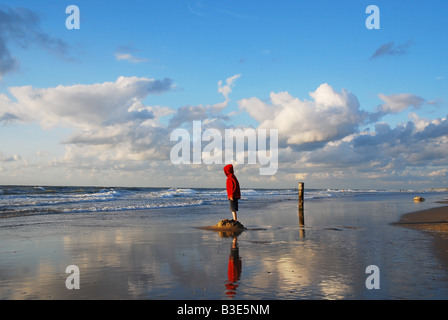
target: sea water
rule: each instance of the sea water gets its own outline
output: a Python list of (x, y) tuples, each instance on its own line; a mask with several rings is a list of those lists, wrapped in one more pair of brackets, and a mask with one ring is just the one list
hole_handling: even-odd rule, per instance
[[(161, 208), (194, 207), (205, 205), (219, 205), (227, 202), (226, 191), (222, 188), (213, 189), (199, 188), (194, 189), (186, 188), (135, 188), (113, 187), (69, 187), (47, 186), (0, 186), (0, 218), (25, 215), (89, 212), (129, 211)], [(409, 194), (415, 194), (414, 190), (379, 190), (309, 189), (305, 191), (305, 200), (311, 200), (341, 198), (349, 199), (354, 198), (361, 199), (368, 198)], [(274, 202), (288, 200), (297, 200), (297, 189), (242, 189), (242, 200), (253, 204), (257, 201)], [(423, 193), (434, 194), (430, 190)]]
[[(435, 201), (445, 199), (446, 193), (429, 191), (351, 190), (310, 189), (305, 191), (304, 224), (299, 219), (296, 189), (274, 190), (242, 190), (239, 219), (248, 229), (239, 235), (222, 234), (196, 228), (215, 224), (222, 218), (231, 218), (224, 189), (73, 187), (0, 186), (0, 298), (6, 299), (294, 299), (448, 299), (448, 283), (446, 270), (433, 250), (431, 237), (421, 232), (392, 225), (403, 213), (439, 206)], [(75, 264), (80, 271), (80, 288), (71, 290), (66, 287), (66, 267)], [(366, 267), (376, 265), (379, 271), (379, 289), (368, 289)], [(415, 194), (427, 199), (422, 203), (413, 203)]]

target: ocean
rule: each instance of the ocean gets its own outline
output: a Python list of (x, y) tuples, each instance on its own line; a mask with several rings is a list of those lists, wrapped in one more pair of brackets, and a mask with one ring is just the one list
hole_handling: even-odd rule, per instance
[[(448, 272), (434, 250), (432, 237), (420, 231), (393, 225), (404, 213), (440, 206), (438, 201), (446, 199), (447, 193), (442, 190), (363, 190), (305, 189), (304, 222), (299, 218), (297, 189), (243, 189), (238, 217), (248, 230), (236, 236), (197, 228), (212, 225), (225, 218), (231, 219), (225, 189), (185, 188), (66, 187), (44, 186), (0, 186), (0, 299), (139, 299), (162, 300), (248, 300), (271, 299), (279, 300), (318, 299), (448, 299)], [(68, 289), (66, 268), (73, 265), (79, 267), (80, 289)], [(371, 265), (378, 268), (378, 289), (369, 288), (366, 283)], [(427, 201), (415, 203), (413, 196), (423, 196)]]
[[(134, 188), (112, 187), (74, 187), (28, 186), (0, 186), (0, 217), (20, 216), (42, 214), (73, 213), (86, 212), (95, 213), (99, 212), (145, 210), (165, 208), (195, 207), (199, 206), (220, 204), (227, 201), (225, 189), (215, 189), (165, 188)], [(294, 190), (243, 190), (242, 194), (245, 199), (250, 200), (266, 199), (279, 200), (294, 198)]]
[[(84, 212), (97, 213), (115, 211), (147, 210), (150, 215), (150, 209), (197, 207), (211, 205), (221, 205), (227, 202), (226, 190), (222, 188), (137, 188), (115, 187), (90, 187), (48, 186), (0, 186), (0, 218), (19, 216), (62, 213), (66, 214)], [(311, 200), (341, 198), (375, 198), (406, 194), (413, 195), (416, 191), (411, 190), (372, 190), (334, 189), (307, 189), (304, 196), (304, 200)], [(242, 201), (248, 203), (271, 202), (297, 200), (297, 189), (242, 189)], [(435, 191), (427, 190), (422, 192), (432, 194)]]

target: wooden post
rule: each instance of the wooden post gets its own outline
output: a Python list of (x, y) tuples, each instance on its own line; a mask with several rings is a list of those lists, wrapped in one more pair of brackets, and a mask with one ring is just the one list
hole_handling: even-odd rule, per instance
[(300, 206), (298, 210), (299, 214), (299, 225), (300, 227), (304, 227), (304, 210), (303, 205), (301, 208)]
[(304, 184), (303, 182), (299, 182), (298, 187), (299, 206), (299, 208), (303, 208), (304, 200)]
[(298, 209), (299, 218), (300, 236), (302, 238), (306, 237), (305, 236), (304, 223), (305, 225), (304, 218), (304, 184), (303, 182), (299, 182), (298, 189), (299, 204)]

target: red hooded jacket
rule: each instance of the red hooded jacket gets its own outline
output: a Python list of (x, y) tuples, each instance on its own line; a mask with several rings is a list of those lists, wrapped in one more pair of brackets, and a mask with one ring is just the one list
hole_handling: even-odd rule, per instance
[(235, 175), (234, 174), (233, 166), (234, 165), (230, 164), (224, 167), (224, 173), (226, 174), (227, 178), (226, 182), (226, 186), (228, 197), (228, 198), (239, 199), (241, 198), (240, 188), (239, 183)]

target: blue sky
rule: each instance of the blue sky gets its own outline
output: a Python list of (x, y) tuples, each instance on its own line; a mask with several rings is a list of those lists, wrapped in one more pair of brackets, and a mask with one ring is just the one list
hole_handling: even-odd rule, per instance
[[(34, 184), (221, 187), (223, 178), (221, 165), (173, 165), (169, 159), (170, 133), (176, 125), (191, 129), (193, 119), (209, 124), (209, 128), (262, 128), (279, 130), (279, 170), (274, 176), (259, 176), (257, 165), (236, 164), (238, 176), (247, 187), (295, 187), (300, 180), (315, 188), (373, 188), (416, 189), (447, 186), (448, 156), (447, 94), (448, 90), (448, 41), (446, 36), (448, 4), (441, 1), (253, 1), (149, 1), (145, 0), (113, 1), (0, 1), (0, 184)], [(73, 3), (80, 9), (80, 29), (67, 29), (65, 8)], [(380, 9), (380, 29), (367, 30), (365, 22), (369, 15), (364, 11), (372, 3)]]

